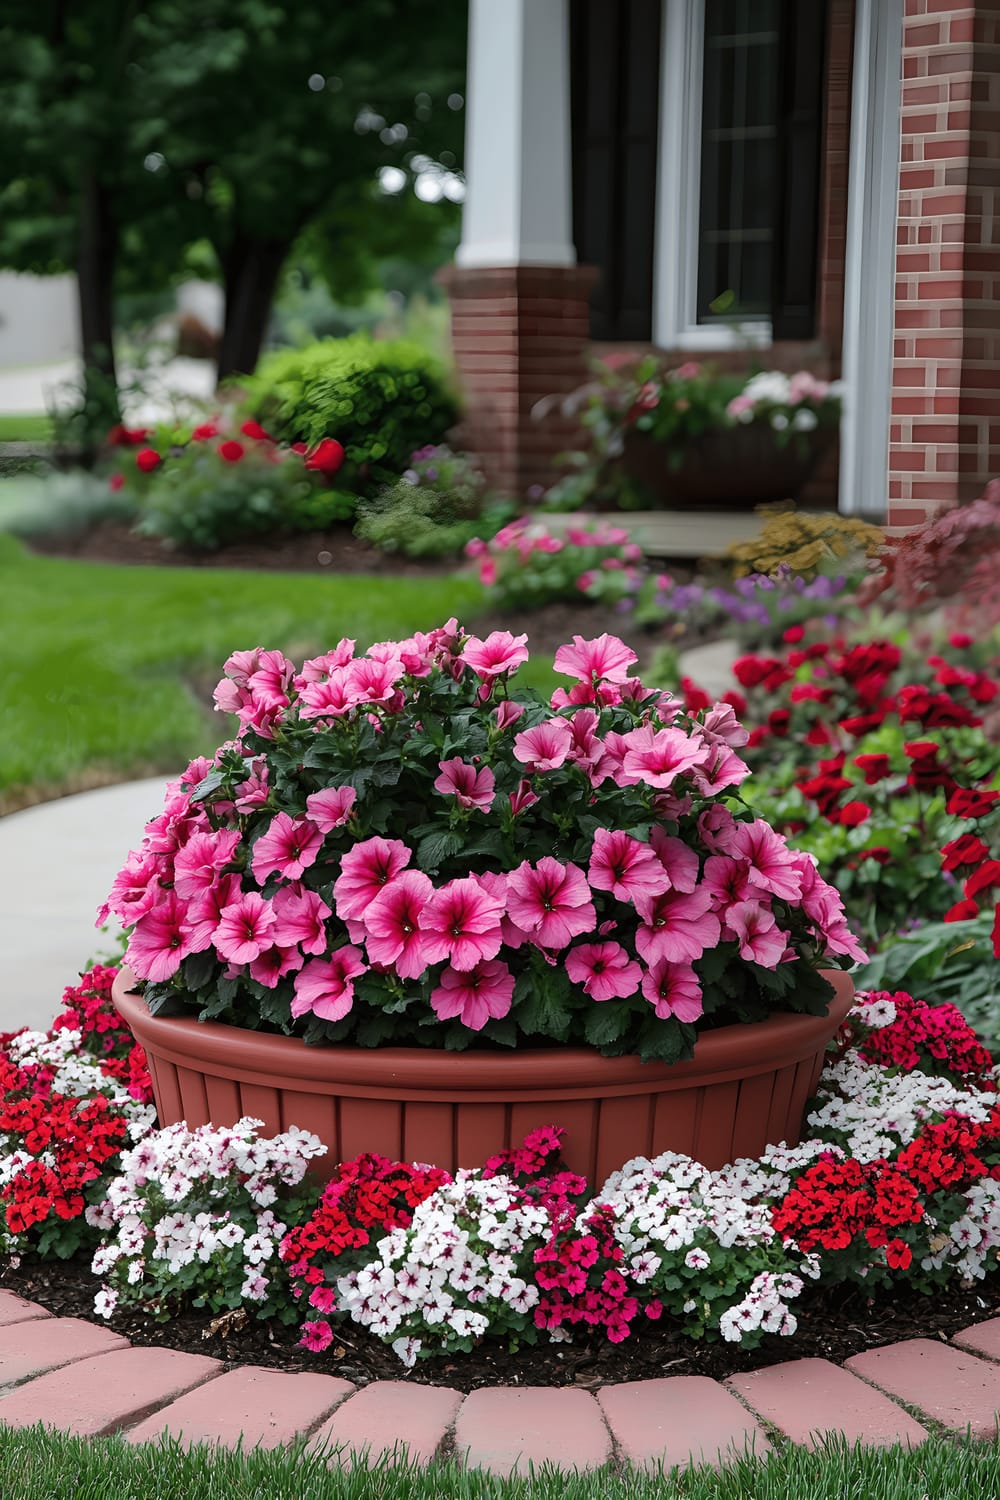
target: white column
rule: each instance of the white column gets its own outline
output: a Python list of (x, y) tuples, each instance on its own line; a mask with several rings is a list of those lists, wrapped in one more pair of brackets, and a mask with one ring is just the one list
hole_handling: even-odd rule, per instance
[(572, 232), (568, 0), (470, 0), (465, 174), (467, 180), (462, 239), (455, 258), (458, 266), (571, 265), (576, 261)]

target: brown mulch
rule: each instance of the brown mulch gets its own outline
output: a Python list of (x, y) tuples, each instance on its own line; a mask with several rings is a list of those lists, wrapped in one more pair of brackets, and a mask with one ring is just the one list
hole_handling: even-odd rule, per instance
[[(936, 1291), (932, 1298), (905, 1291), (872, 1299), (860, 1288), (809, 1289), (792, 1307), (800, 1324), (794, 1337), (768, 1336), (756, 1350), (742, 1353), (734, 1344), (696, 1342), (668, 1324), (646, 1322), (619, 1346), (596, 1338), (567, 1345), (540, 1344), (512, 1353), (487, 1343), (466, 1356), (422, 1360), (408, 1373), (391, 1349), (350, 1322), (334, 1326), (334, 1344), (319, 1356), (298, 1347), (296, 1331), (275, 1323), (243, 1322), (237, 1313), (218, 1318), (192, 1310), (158, 1325), (133, 1312), (116, 1313), (107, 1326), (139, 1345), (157, 1345), (213, 1356), (232, 1363), (249, 1363), (290, 1371), (319, 1371), (335, 1374), (362, 1386), (379, 1379), (450, 1385), (462, 1391), (500, 1384), (591, 1387), (678, 1374), (697, 1374), (716, 1379), (799, 1358), (817, 1357), (840, 1363), (853, 1354), (911, 1338), (947, 1338), (970, 1325), (1000, 1314), (1000, 1275), (999, 1271), (973, 1287)], [(60, 1316), (78, 1316), (94, 1321), (93, 1298), (99, 1284), (83, 1257), (68, 1262), (44, 1263), (25, 1260), (19, 1268), (0, 1271), (0, 1287), (32, 1300)]]

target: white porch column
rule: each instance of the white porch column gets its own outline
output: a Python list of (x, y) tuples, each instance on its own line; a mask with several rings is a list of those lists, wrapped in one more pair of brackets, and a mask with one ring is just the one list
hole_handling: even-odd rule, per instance
[(467, 180), (462, 239), (455, 258), (459, 267), (496, 267), (522, 265), (572, 266), (576, 260), (572, 234), (568, 0), (470, 0), (465, 174)]

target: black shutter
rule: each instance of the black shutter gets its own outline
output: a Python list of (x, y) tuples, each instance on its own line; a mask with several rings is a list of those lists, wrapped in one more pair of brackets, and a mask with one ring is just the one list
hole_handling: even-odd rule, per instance
[(591, 304), (591, 335), (598, 340), (646, 340), (651, 339), (659, 110), (661, 0), (571, 0), (571, 75), (574, 239), (579, 262), (598, 266), (601, 276)]
[(825, 91), (825, 60), (828, 0), (785, 0), (782, 29), (781, 80), (782, 84), (777, 213), (773, 260), (772, 319), (773, 339), (809, 339), (815, 336), (820, 194), (820, 173)]

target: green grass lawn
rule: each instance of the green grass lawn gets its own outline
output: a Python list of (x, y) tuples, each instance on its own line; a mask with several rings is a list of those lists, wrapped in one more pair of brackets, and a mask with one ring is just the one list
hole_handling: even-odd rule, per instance
[(362, 646), (440, 624), (453, 614), (468, 619), (482, 603), (481, 587), (471, 579), (433, 579), (240, 572), (223, 569), (127, 567), (81, 563), (31, 555), (13, 537), (0, 537), (0, 799), (20, 787), (69, 787), (96, 773), (117, 780), (135, 773), (181, 769), (190, 756), (213, 749), (230, 731), (232, 722), (212, 713), (210, 694), (230, 651), (259, 644), (283, 649), (296, 660), (334, 645), (342, 636), (354, 636)]
[(24, 442), (39, 443), (51, 441), (53, 434), (52, 418), (47, 414), (0, 413), (0, 443), (11, 442)]
[(6, 1500), (198, 1500), (424, 1500), (665, 1500), (674, 1496), (692, 1500), (957, 1500), (964, 1496), (994, 1497), (1000, 1492), (1000, 1452), (995, 1444), (933, 1439), (917, 1449), (856, 1450), (834, 1442), (820, 1455), (791, 1447), (771, 1455), (765, 1462), (741, 1461), (719, 1473), (707, 1468), (662, 1474), (604, 1472), (572, 1477), (547, 1470), (530, 1479), (499, 1479), (480, 1472), (464, 1473), (452, 1465), (434, 1465), (428, 1470), (382, 1465), (345, 1472), (325, 1465), (318, 1457), (277, 1452), (242, 1455), (196, 1449), (184, 1454), (175, 1443), (132, 1448), (115, 1438), (86, 1441), (32, 1431), (0, 1431), (0, 1492)]

